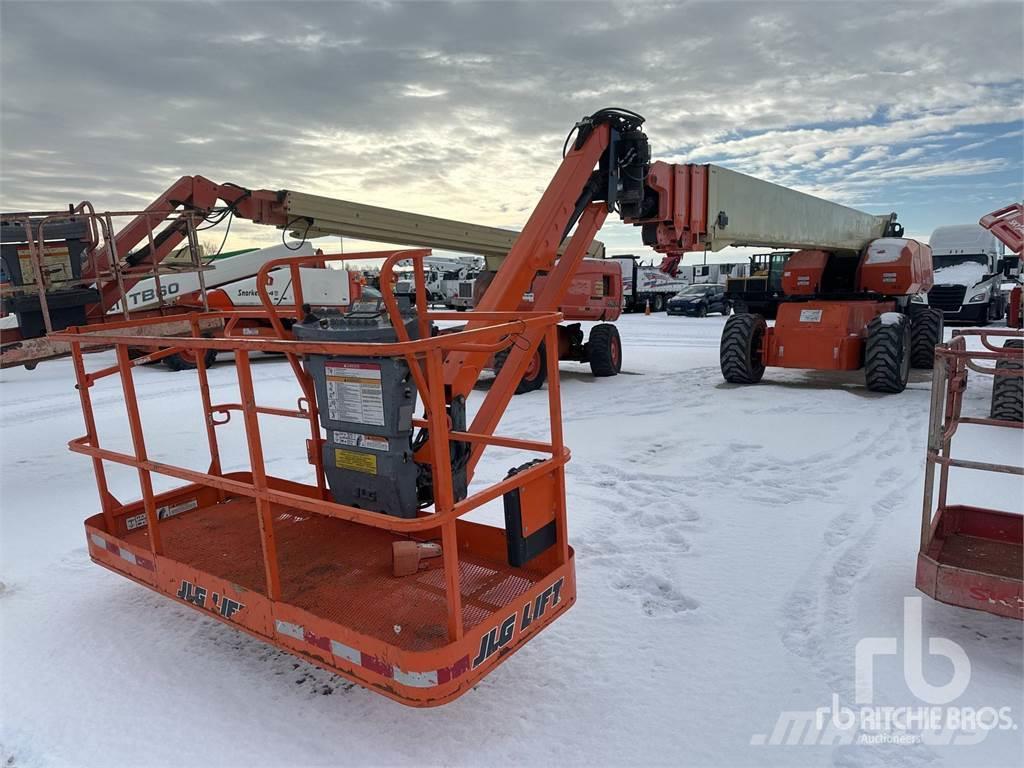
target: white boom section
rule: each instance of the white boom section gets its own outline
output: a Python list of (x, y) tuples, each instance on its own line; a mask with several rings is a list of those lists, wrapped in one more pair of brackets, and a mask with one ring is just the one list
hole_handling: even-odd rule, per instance
[(891, 215), (873, 215), (715, 165), (708, 165), (708, 248), (715, 252), (725, 247), (742, 245), (775, 248), (818, 249), (836, 252), (860, 252), (870, 241), (884, 236)]
[[(304, 302), (315, 308), (324, 307), (346, 307), (350, 305), (352, 295), (350, 273), (345, 269), (299, 267)], [(234, 307), (257, 307), (262, 306), (256, 286), (256, 276), (223, 285), (219, 288), (228, 298)], [(290, 305), (294, 303), (293, 289), (290, 269), (282, 268), (269, 272), (270, 283), (267, 287), (268, 298), (276, 305)]]
[[(293, 243), (288, 247), (278, 245), (211, 262), (204, 274), (206, 288), (214, 288), (246, 278), (252, 278), (252, 284), (255, 289), (255, 276), (263, 265), (270, 260), (290, 256), (308, 256), (314, 253), (314, 247), (308, 243), (298, 245)], [(173, 301), (178, 298), (200, 290), (199, 276), (195, 271), (161, 276), (160, 287), (165, 302)], [(135, 285), (127, 294), (128, 311), (153, 308), (159, 305), (155, 280), (149, 277)], [(109, 313), (119, 313), (121, 309), (120, 302), (111, 309)], [(307, 283), (304, 277), (303, 286)]]
[[(283, 206), (289, 216), (299, 219), (313, 219), (308, 231), (304, 222), (299, 221), (290, 227), (292, 236), (299, 237), (344, 236), (375, 242), (442, 249), (481, 255), (485, 257), (488, 270), (498, 268), (519, 235), (516, 231), (423, 215), (287, 190)], [(588, 252), (590, 256), (599, 257), (604, 255), (604, 244), (596, 240)]]

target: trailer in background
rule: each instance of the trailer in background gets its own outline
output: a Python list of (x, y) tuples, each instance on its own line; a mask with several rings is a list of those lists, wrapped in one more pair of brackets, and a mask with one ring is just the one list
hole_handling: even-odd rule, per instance
[(669, 299), (693, 281), (684, 275), (685, 268), (680, 270), (678, 274), (674, 276), (662, 271), (652, 264), (643, 264), (638, 257), (632, 254), (623, 254), (610, 257), (619, 265), (622, 273), (623, 306), (624, 312), (644, 311), (648, 304), (654, 313), (664, 310)]
[(609, 257), (619, 262), (623, 277), (624, 312), (645, 311), (649, 305), (651, 312), (660, 312), (666, 308), (669, 300), (688, 286), (695, 283), (724, 284), (728, 277), (746, 274), (748, 264), (735, 262), (677, 266), (673, 275), (660, 267), (642, 263), (639, 257), (631, 253)]

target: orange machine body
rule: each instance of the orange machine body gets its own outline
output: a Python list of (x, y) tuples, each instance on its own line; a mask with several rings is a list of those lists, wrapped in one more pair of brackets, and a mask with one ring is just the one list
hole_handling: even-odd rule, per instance
[(774, 327), (767, 329), (761, 357), (766, 366), (824, 370), (856, 370), (863, 367), (868, 324), (882, 313), (900, 311), (896, 297), (905, 297), (930, 289), (933, 281), (931, 251), (928, 246), (907, 238), (887, 237), (871, 241), (857, 261), (818, 250), (799, 250), (788, 258), (782, 280), (783, 293), (794, 299), (780, 304)]
[(800, 250), (790, 255), (787, 260), (781, 281), (781, 286), (784, 294), (791, 296), (815, 295), (820, 292), (824, 274), (829, 258), (829, 253), (819, 250)]
[(895, 310), (895, 302), (866, 300), (862, 301), (826, 301), (786, 302), (780, 305), (775, 326), (767, 329), (763, 349), (764, 364), (770, 366), (822, 370), (857, 370), (863, 366), (867, 324), (881, 313)]
[(871, 242), (862, 255), (858, 270), (857, 290), (891, 296), (908, 296), (928, 291), (933, 285), (932, 253), (930, 247), (915, 240), (903, 238), (881, 238)]
[[(620, 317), (622, 306), (622, 272), (617, 263), (611, 260), (583, 259), (572, 277), (558, 309), (567, 320), (615, 321)], [(525, 294), (519, 308), (522, 311), (534, 311), (534, 296), (541, 293), (549, 276), (542, 274), (535, 278), (531, 291)]]

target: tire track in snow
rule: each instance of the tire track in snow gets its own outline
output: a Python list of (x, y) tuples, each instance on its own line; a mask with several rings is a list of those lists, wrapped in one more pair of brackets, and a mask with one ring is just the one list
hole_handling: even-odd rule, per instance
[[(679, 559), (692, 549), (688, 534), (699, 527), (701, 515), (697, 509), (686, 501), (677, 476), (652, 473), (634, 473), (625, 478), (618, 468), (606, 465), (595, 465), (574, 473), (575, 495), (610, 512), (596, 530), (584, 531), (575, 538), (574, 547), (590, 568), (609, 571), (611, 587), (629, 596), (645, 616), (653, 618), (669, 617), (698, 609), (700, 602), (677, 587), (681, 579), (675, 577)], [(628, 526), (622, 521), (622, 510), (630, 510)]]
[[(801, 586), (793, 590), (784, 601), (780, 619), (781, 641), (790, 652), (805, 659), (823, 682), (845, 702), (854, 702), (854, 648), (860, 637), (856, 631), (855, 604), (856, 585), (866, 575), (873, 561), (872, 554), (886, 521), (895, 510), (904, 511), (908, 497), (908, 472), (888, 460), (899, 454), (917, 450), (918, 445), (905, 437), (916, 434), (926, 418), (926, 411), (908, 407), (896, 397), (878, 401), (890, 418), (878, 421), (888, 426), (880, 435), (864, 429), (850, 443), (861, 447), (832, 458), (831, 466), (865, 466), (871, 454), (882, 464), (874, 481), (875, 490), (864, 503), (859, 503), (857, 489), (847, 489), (844, 501), (851, 505), (832, 518), (823, 535), (822, 548), (800, 581)], [(876, 750), (880, 764), (914, 766), (933, 761), (934, 756), (925, 747), (909, 749), (902, 747), (898, 750)], [(834, 765), (846, 764), (847, 748), (837, 747), (832, 756)], [(901, 461), (900, 466), (915, 466), (913, 461)], [(857, 751), (859, 761), (864, 752)]]

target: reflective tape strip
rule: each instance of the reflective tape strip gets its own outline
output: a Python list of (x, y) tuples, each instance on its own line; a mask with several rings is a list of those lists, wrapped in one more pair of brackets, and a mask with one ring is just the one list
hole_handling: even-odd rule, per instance
[(407, 686), (424, 688), (438, 686), (438, 676), (437, 671), (421, 672), (406, 672), (395, 667), (394, 670), (394, 679), (398, 682)]
[[(458, 677), (469, 668), (468, 657), (464, 658), (451, 667), (438, 670), (420, 672), (404, 671), (378, 658), (333, 639), (329, 639), (329, 651), (338, 659), (395, 681), (405, 686), (419, 688), (430, 688), (450, 681)], [(277, 633), (318, 648), (328, 649), (326, 639), (312, 633), (300, 625), (282, 620), (274, 620)]]
[(277, 632), (297, 640), (304, 641), (304, 629), (298, 625), (280, 620), (276, 620), (275, 625)]
[(344, 659), (356, 665), (361, 665), (361, 652), (335, 640), (331, 640), (331, 651), (336, 657)]
[(130, 550), (107, 540), (95, 533), (91, 533), (89, 537), (92, 544), (99, 548), (103, 549), (112, 553), (129, 563), (148, 570), (155, 571), (155, 563), (151, 560), (142, 556), (137, 555)]

